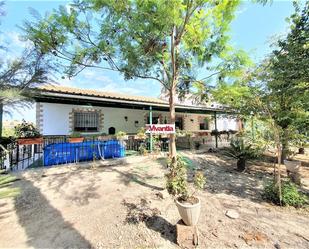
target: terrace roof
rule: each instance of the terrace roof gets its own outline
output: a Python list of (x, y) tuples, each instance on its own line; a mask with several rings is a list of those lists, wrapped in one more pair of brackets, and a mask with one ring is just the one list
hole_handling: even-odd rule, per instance
[[(153, 110), (168, 111), (169, 107), (168, 101), (158, 98), (142, 96), (135, 96), (123, 94), (93, 90), (75, 88), (56, 85), (49, 85), (38, 88), (39, 90), (35, 96), (36, 101), (40, 102), (57, 103), (70, 104), (99, 106), (135, 109), (149, 109), (151, 105)], [(229, 112), (222, 108), (212, 107), (205, 105), (198, 105), (190, 104), (186, 103), (177, 103), (175, 107), (177, 112), (196, 113), (224, 113)]]

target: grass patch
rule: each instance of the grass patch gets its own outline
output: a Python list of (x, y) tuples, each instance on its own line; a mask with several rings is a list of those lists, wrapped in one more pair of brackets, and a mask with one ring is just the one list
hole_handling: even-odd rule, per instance
[(19, 179), (6, 173), (3, 171), (1, 171), (0, 174), (0, 199), (2, 198), (13, 197), (19, 194), (19, 192), (20, 192), (18, 188), (12, 187), (13, 182), (17, 181)]

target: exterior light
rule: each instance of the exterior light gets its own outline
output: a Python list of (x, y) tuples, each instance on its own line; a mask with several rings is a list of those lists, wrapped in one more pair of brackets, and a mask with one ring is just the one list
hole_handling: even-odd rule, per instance
[(128, 117), (126, 116), (124, 117), (125, 121), (128, 121)]

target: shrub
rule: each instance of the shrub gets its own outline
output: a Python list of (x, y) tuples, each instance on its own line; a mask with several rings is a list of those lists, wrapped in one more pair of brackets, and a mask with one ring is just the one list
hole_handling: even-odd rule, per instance
[(119, 140), (125, 139), (126, 135), (127, 136), (126, 132), (120, 131), (118, 131), (115, 135), (118, 141)]
[(140, 151), (138, 152), (142, 155), (146, 155), (148, 151), (145, 143), (141, 143), (138, 150)]
[(33, 138), (40, 137), (40, 133), (39, 132), (36, 128), (32, 123), (29, 123), (24, 120), (23, 120), (21, 124), (17, 125), (14, 129), (15, 134), (17, 138)]
[(137, 135), (137, 137), (140, 139), (146, 139), (147, 135), (146, 137), (146, 131), (144, 127), (142, 127), (138, 130)]
[[(188, 189), (187, 174), (187, 163), (185, 159), (181, 156), (177, 155), (175, 163), (169, 162), (169, 172), (166, 176), (166, 186), (169, 193), (182, 199), (183, 200), (187, 200), (193, 197), (194, 193), (189, 193)], [(203, 172), (199, 171), (195, 173), (194, 180), (194, 187), (197, 189), (203, 189), (205, 182), (205, 178)]]
[(210, 135), (213, 136), (220, 136), (220, 132), (217, 130), (215, 129), (211, 131)]
[[(282, 193), (282, 203), (280, 203), (284, 206), (302, 207), (307, 204), (308, 204), (308, 200), (307, 196), (299, 192), (296, 185), (293, 183), (289, 181), (282, 181), (281, 187)], [(263, 198), (277, 205), (280, 205), (279, 195), (279, 191), (277, 186), (276, 186), (274, 181), (272, 181), (265, 185), (264, 189)]]
[(81, 138), (82, 137), (81, 133), (77, 132), (74, 132), (70, 134), (70, 138)]
[(246, 160), (254, 158), (258, 156), (259, 152), (253, 148), (251, 144), (246, 144), (243, 139), (239, 138), (237, 139), (233, 139), (230, 143), (230, 147), (225, 149), (224, 153), (225, 155), (230, 156), (236, 159), (237, 159), (237, 168), (240, 172), (241, 171), (245, 170), (246, 166)]
[(175, 196), (178, 195), (185, 196), (188, 194), (187, 177), (187, 172), (186, 163), (182, 156), (177, 155), (176, 161), (177, 162), (173, 163), (169, 160), (169, 173), (165, 175), (167, 179), (166, 184), (167, 189), (169, 193)]

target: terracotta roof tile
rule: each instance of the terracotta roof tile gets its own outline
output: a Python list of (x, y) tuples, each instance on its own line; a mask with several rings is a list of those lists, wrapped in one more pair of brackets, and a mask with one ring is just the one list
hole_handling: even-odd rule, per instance
[(86, 89), (82, 89), (70, 87), (61, 86), (57, 85), (47, 85), (39, 87), (39, 89), (44, 91), (62, 93), (80, 95), (85, 95), (99, 97), (100, 97), (123, 100), (136, 101), (148, 102), (153, 103), (163, 104), (167, 104), (168, 102), (161, 99), (152, 97), (136, 96), (129, 95), (102, 91)]

